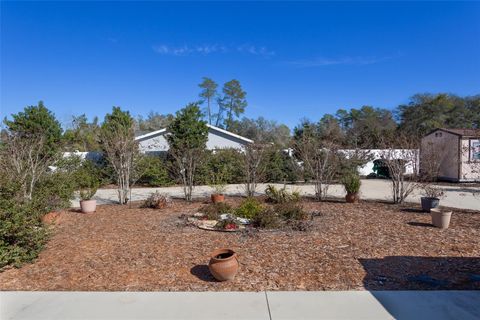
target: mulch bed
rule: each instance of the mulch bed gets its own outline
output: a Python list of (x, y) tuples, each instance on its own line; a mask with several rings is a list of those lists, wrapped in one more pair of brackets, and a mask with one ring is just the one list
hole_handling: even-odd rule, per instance
[[(203, 203), (199, 201), (190, 203), (175, 199), (171, 208), (158, 210), (115, 205), (98, 206), (96, 213), (84, 215), (74, 211), (63, 212), (58, 224), (53, 227), (51, 240), (35, 262), (18, 269), (11, 268), (0, 273), (0, 290), (185, 291), (250, 291), (273, 290), (343, 290), (480, 289), (480, 212), (454, 210), (450, 229), (442, 230), (432, 227), (429, 214), (422, 213), (415, 205), (399, 206), (375, 202), (362, 202), (358, 204), (348, 204), (335, 201), (320, 203), (304, 199), (303, 204), (308, 211), (317, 211), (310, 231), (255, 231), (232, 233), (206, 231), (187, 225), (180, 215), (194, 213)], [(216, 282), (208, 271), (209, 252), (222, 247), (230, 247), (239, 253), (240, 269), (235, 280), (228, 282)], [(228, 202), (237, 203), (242, 199), (229, 197)]]

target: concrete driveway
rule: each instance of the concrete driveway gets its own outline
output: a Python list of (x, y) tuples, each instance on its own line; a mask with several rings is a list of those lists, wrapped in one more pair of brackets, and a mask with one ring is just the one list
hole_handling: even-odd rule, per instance
[(18, 320), (49, 319), (53, 320), (82, 319), (220, 319), (262, 319), (266, 320), (279, 319), (411, 319), (436, 320), (457, 319), (468, 320), (480, 318), (480, 291), (323, 291), (273, 292), (266, 292), (49, 292), (0, 292), (0, 319)]
[[(446, 185), (439, 185), (438, 187), (444, 190), (446, 196), (441, 201), (441, 205), (456, 208), (476, 210), (480, 210), (480, 188)], [(384, 200), (391, 201), (391, 184), (389, 180), (363, 179), (361, 189), (361, 198), (371, 200)], [(157, 191), (168, 194), (173, 197), (183, 197), (183, 191), (182, 187), (166, 187), (162, 188), (136, 188), (132, 189), (132, 200), (144, 200), (153, 192)], [(118, 199), (116, 189), (99, 189), (95, 197), (99, 204), (117, 203)], [(299, 191), (303, 195), (314, 196), (314, 185), (287, 185), (287, 189)], [(227, 185), (226, 195), (244, 195), (244, 186), (240, 184)], [(339, 198), (344, 197), (345, 193), (342, 185), (331, 185), (328, 192), (329, 196)], [(206, 197), (210, 195), (213, 190), (207, 186), (197, 186), (194, 190), (194, 197)], [(421, 195), (418, 190), (408, 197), (407, 202), (414, 202), (419, 203)], [(262, 194), (268, 184), (259, 184), (257, 188), (257, 193)], [(78, 207), (79, 203), (78, 199), (72, 201), (72, 207)], [(279, 187), (283, 187), (283, 184), (273, 184)]]

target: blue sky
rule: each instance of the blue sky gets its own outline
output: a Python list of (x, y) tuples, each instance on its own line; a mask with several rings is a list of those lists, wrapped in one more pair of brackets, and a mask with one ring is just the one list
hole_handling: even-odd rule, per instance
[(243, 3), (221, 2), (202, 3), (124, 2), (1, 2), (1, 116), (10, 115), (42, 99), (62, 122), (67, 122), (71, 115), (85, 113), (90, 117), (97, 115), (102, 118), (115, 104), (129, 110), (133, 115), (146, 114), (151, 110), (163, 113), (173, 112), (198, 98), (198, 84), (203, 76), (209, 76), (221, 84), (234, 78), (239, 80), (247, 92), (246, 117), (262, 116), (295, 126), (303, 116), (317, 121), (324, 113), (333, 113), (339, 108), (350, 108), (364, 105), (391, 108), (406, 102), (411, 95), (421, 92), (448, 92), (464, 95), (480, 94), (480, 3), (420, 2), (368, 2), (332, 3), (316, 2), (294, 3), (283, 2)]

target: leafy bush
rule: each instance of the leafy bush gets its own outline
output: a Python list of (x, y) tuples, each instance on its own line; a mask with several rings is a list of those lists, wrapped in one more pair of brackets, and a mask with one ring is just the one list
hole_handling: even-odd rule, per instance
[(281, 182), (288, 181), (293, 183), (300, 179), (300, 167), (295, 163), (295, 158), (291, 157), (286, 153), (281, 150), (275, 149), (277, 148), (272, 148), (265, 160), (265, 164), (266, 168), (265, 173), (265, 178), (266, 182)]
[(150, 208), (159, 209), (164, 208), (170, 205), (171, 203), (171, 199), (168, 195), (160, 193), (161, 192), (156, 191), (156, 192), (150, 194), (150, 196), (146, 199), (142, 205), (142, 207), (146, 208)]
[(70, 173), (58, 172), (54, 172), (45, 177), (43, 180), (38, 183), (34, 189), (31, 205), (32, 210), (31, 214), (35, 214), (39, 216), (49, 212), (69, 208), (74, 197), (74, 193), (77, 187), (77, 185), (74, 179)]
[(222, 183), (233, 184), (242, 183), (244, 179), (243, 164), (243, 156), (237, 149), (221, 149), (214, 152), (208, 151), (205, 156), (204, 160), (197, 169), (197, 173), (195, 177), (196, 181), (196, 184), (200, 185), (211, 184), (212, 177), (212, 173), (217, 173), (221, 172), (222, 176)]
[(342, 179), (342, 183), (347, 193), (358, 193), (360, 189), (361, 183), (360, 176), (356, 173), (349, 173), (345, 175), (344, 175)]
[(268, 185), (266, 189), (265, 188), (265, 193), (267, 197), (267, 201), (274, 203), (299, 202), (300, 198), (301, 198), (299, 192), (295, 191), (290, 193), (285, 188), (279, 189), (272, 185)]
[(2, 222), (0, 225), (0, 269), (8, 265), (19, 267), (22, 263), (31, 261), (36, 257), (43, 247), (47, 239), (47, 231), (39, 220), (29, 214), (29, 207), (25, 205), (23, 206), (13, 206), (9, 209), (4, 208), (0, 209), (0, 219)]
[(220, 202), (218, 203), (212, 203), (202, 206), (199, 210), (199, 212), (204, 213), (209, 220), (218, 220), (221, 214), (232, 213), (232, 207), (228, 204), (224, 202)]
[(11, 181), (0, 175), (0, 269), (8, 265), (18, 266), (35, 258), (45, 243), (47, 238), (47, 232), (40, 221), (38, 212), (35, 212), (30, 203), (23, 201), (21, 196), (18, 195), (18, 183)]
[(282, 225), (282, 221), (275, 211), (271, 208), (267, 208), (257, 213), (252, 219), (252, 223), (255, 227), (265, 229), (274, 229), (278, 228)]
[(240, 224), (239, 223), (234, 217), (229, 217), (229, 218), (221, 220), (216, 223), (215, 228), (220, 229), (233, 230), (238, 229)]
[(167, 164), (165, 160), (158, 156), (145, 155), (139, 158), (137, 165), (137, 170), (141, 176), (138, 181), (141, 184), (147, 185), (153, 187), (157, 187), (168, 186), (174, 184), (174, 180), (170, 176), (167, 168)]
[(244, 200), (243, 200), (239, 207), (235, 210), (235, 212), (237, 216), (249, 219), (253, 218), (264, 209), (262, 205), (259, 201), (252, 197), (250, 197)]
[(303, 209), (301, 205), (294, 203), (282, 203), (274, 206), (274, 210), (278, 215), (278, 216), (287, 221), (297, 221), (306, 220), (307, 218), (307, 214)]

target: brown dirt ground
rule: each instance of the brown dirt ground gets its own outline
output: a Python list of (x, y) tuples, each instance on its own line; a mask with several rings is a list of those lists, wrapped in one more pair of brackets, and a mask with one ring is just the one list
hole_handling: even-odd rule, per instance
[[(339, 290), (480, 289), (480, 212), (454, 210), (450, 229), (442, 230), (432, 227), (430, 216), (420, 212), (415, 205), (401, 206), (371, 202), (348, 204), (341, 202), (315, 202), (304, 199), (303, 204), (308, 211), (318, 211), (310, 231), (253, 231), (245, 233), (230, 233), (207, 231), (186, 225), (180, 214), (193, 214), (203, 203), (199, 201), (190, 203), (175, 199), (172, 208), (160, 210), (114, 205), (99, 206), (96, 213), (86, 215), (71, 211), (62, 213), (60, 221), (52, 230), (53, 234), (45, 249), (34, 263), (25, 265), (19, 269), (9, 269), (0, 273), (0, 290), (46, 290), (141, 291), (250, 291), (273, 290)], [(237, 277), (232, 282), (216, 282), (208, 272), (209, 253), (219, 247), (231, 247), (239, 253), (240, 267)], [(228, 202), (238, 203), (241, 199), (229, 197)]]

